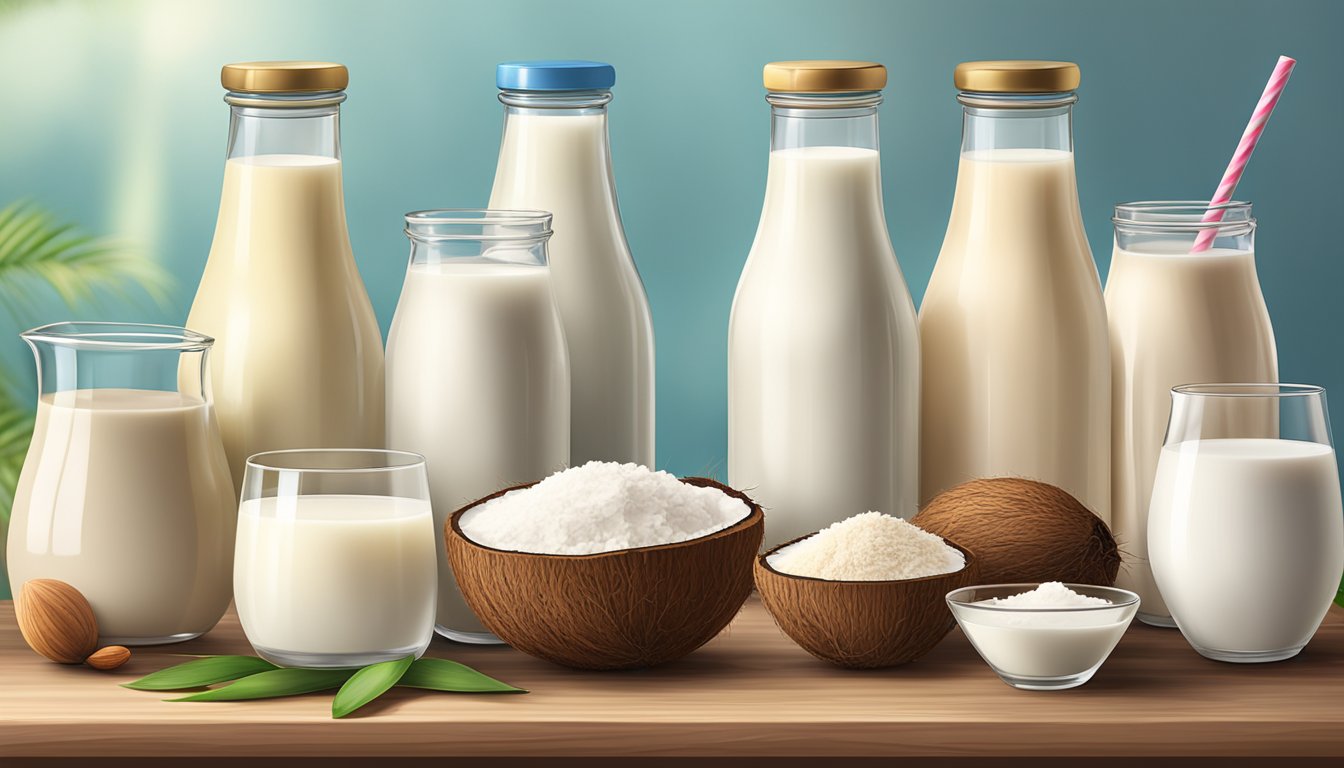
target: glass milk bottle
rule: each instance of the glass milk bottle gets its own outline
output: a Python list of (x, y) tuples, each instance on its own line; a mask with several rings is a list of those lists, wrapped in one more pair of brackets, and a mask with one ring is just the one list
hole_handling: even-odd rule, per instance
[[(1148, 510), (1171, 402), (1171, 388), (1185, 384), (1239, 381), (1278, 382), (1274, 333), (1257, 277), (1253, 241), (1256, 226), (1249, 203), (1224, 203), (1222, 222), (1200, 223), (1209, 203), (1195, 201), (1129, 202), (1115, 207), (1115, 245), (1105, 292), (1112, 354), (1112, 517), (1114, 531), (1127, 558), (1116, 583), (1141, 595), (1139, 618), (1150, 625), (1175, 626), (1153, 579), (1148, 560)], [(1198, 253), (1189, 252), (1200, 232), (1209, 228), (1217, 230), (1212, 248)]]
[(339, 109), (349, 77), (344, 65), (309, 62), (261, 62), (225, 65), (221, 78), (231, 110), (227, 160), (214, 240), (187, 324), (217, 338), (212, 369), (217, 411), (234, 481), (241, 486), (245, 458), (254, 453), (285, 448), (380, 447), (383, 440), (383, 351), (379, 328), (352, 254), (346, 226), (339, 141)]
[(923, 357), (921, 503), (956, 485), (975, 478), (1002, 476), (1025, 477), (1059, 486), (1109, 523), (1110, 495), (1110, 359), (1103, 297), (1080, 214), (1074, 170), (1071, 117), (1080, 70), (1073, 63), (1034, 61), (963, 62), (953, 77), (964, 111), (962, 144), (956, 188), (948, 228), (921, 307), (920, 326)]
[(568, 344), (572, 375), (572, 408), (571, 459), (576, 466), (596, 459), (654, 466), (654, 339), (649, 305), (624, 234), (617, 203), (607, 128), (607, 108), (616, 76), (609, 64), (581, 61), (528, 61), (499, 64), (496, 75), (500, 101), (505, 105), (504, 130), (490, 205), (494, 209), (532, 209), (552, 212), (556, 231), (550, 243), (550, 266), (555, 295)]
[(919, 339), (914, 308), (888, 236), (881, 193), (877, 115), (887, 71), (879, 64), (844, 61), (798, 61), (767, 64), (763, 76), (772, 110), (771, 151), (764, 203), (759, 226), (735, 294), (729, 328), (729, 482), (747, 491), (768, 510), (765, 547), (769, 548), (869, 509), (907, 518), (917, 512), (918, 468)]
[(29, 579), (52, 578), (71, 584), (89, 600), (104, 644), (149, 645), (189, 640), (211, 630), (230, 604), (236, 506), (234, 491), (213, 408), (207, 369), (213, 339), (185, 328), (119, 323), (56, 323), (21, 334), (36, 355), (39, 393), (33, 437), (15, 491), (7, 549), (8, 574), (16, 595)]
[(459, 593), (447, 558), (443, 535), (448, 515), (466, 504), (504, 488), (537, 481), (570, 463), (570, 366), (546, 255), (552, 217), (536, 211), (440, 210), (407, 214), (405, 231), (411, 241), (411, 260), (389, 335), (387, 354), (387, 445), (418, 453), (426, 457), (437, 541), (439, 583), (436, 628), (440, 634), (459, 642), (486, 643), (499, 642), (475, 617)]

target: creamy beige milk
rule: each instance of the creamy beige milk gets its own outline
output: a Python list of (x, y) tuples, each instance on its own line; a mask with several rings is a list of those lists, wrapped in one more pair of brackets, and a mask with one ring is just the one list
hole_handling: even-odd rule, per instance
[(772, 151), (762, 218), (734, 298), (729, 334), (729, 481), (766, 508), (766, 548), (870, 510), (907, 518), (918, 512), (919, 342), (915, 311), (888, 237), (881, 203), (879, 157), (876, 150), (846, 147), (806, 147)]
[(1154, 577), (1167, 606), (1186, 638), (1199, 649), (1243, 654), (1301, 649), (1319, 627), (1339, 586), (1344, 563), (1344, 518), (1335, 453), (1329, 446), (1305, 441), (1259, 438), (1232, 438), (1181, 442), (1161, 448), (1149, 518), (1148, 548)]
[(190, 328), (215, 337), (211, 361), (213, 396), (235, 484), (241, 488), (244, 460), (255, 452), (297, 448), (380, 448), (383, 440), (383, 351), (379, 327), (353, 258), (346, 229), (340, 160), (306, 155), (265, 155), (227, 160), (214, 243), (187, 323)]
[(1095, 264), (1092, 260), (1079, 211), (1072, 153), (1058, 149), (996, 149), (963, 152), (947, 234), (921, 307), (922, 403), (921, 504), (960, 482), (983, 477), (1018, 476), (1062, 486), (1104, 521), (1110, 518), (1110, 359), (1105, 309)]
[(418, 499), (374, 496), (307, 495), (250, 499), (239, 506), (234, 591), (240, 620), (248, 640), (260, 651), (278, 651), (296, 654), (422, 653), (431, 639), (436, 588), (435, 543), (430, 503)]
[(467, 607), (456, 586), (443, 544), (443, 527), (449, 515), (463, 505), (506, 487), (536, 481), (568, 465), (570, 446), (570, 385), (565, 340), (551, 291), (550, 270), (543, 265), (478, 262), (411, 265), (389, 334), (387, 357), (387, 446), (425, 455), (434, 512), (440, 581), (437, 622), (441, 630), (478, 634), (487, 631)]
[(1188, 253), (1189, 242), (1149, 243), (1141, 253), (1115, 248), (1105, 291), (1111, 342), (1113, 415), (1112, 430), (1112, 526), (1126, 559), (1116, 585), (1141, 595), (1140, 618), (1155, 623), (1169, 623), (1169, 613), (1153, 580), (1148, 561), (1148, 512), (1156, 469), (1171, 409), (1171, 387), (1185, 384), (1231, 382), (1278, 382), (1275, 339), (1251, 252), (1214, 249), (1194, 255)]
[(508, 116), (489, 207), (493, 209), (532, 209), (552, 212), (554, 233), (549, 242), (550, 264), (555, 295), (566, 336), (572, 376), (572, 419), (571, 460), (576, 466), (591, 460), (631, 462), (654, 467), (654, 341), (649, 305), (623, 233), (607, 152), (605, 115), (548, 115), (542, 111)]
[(54, 578), (69, 583), (86, 596), (94, 611), (104, 643), (136, 644), (180, 640), (206, 632), (218, 621), (229, 603), (236, 502), (213, 413), (205, 402), (173, 392), (125, 389), (83, 389), (43, 395), (38, 402), (34, 434), (16, 491), (7, 550), (8, 573), (15, 589), (32, 578)]

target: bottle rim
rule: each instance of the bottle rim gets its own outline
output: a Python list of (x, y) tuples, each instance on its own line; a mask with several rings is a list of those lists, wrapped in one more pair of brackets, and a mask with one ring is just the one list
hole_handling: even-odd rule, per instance
[(63, 321), (43, 325), (21, 333), (20, 337), (30, 344), (42, 343), (74, 349), (115, 351), (205, 351), (213, 346), (215, 338), (180, 326), (138, 323), (95, 321)]
[(548, 239), (551, 235), (552, 214), (546, 211), (522, 209), (445, 208), (414, 211), (405, 215), (405, 234), (411, 239), (425, 242), (451, 241), (529, 242)]
[[(1252, 215), (1252, 206), (1251, 202), (1234, 200), (1216, 204), (1206, 200), (1149, 200), (1122, 203), (1115, 206), (1112, 221), (1116, 229), (1128, 232), (1172, 233), (1196, 233), (1210, 229), (1229, 234), (1251, 231), (1256, 228), (1256, 220)], [(1221, 212), (1217, 220), (1204, 221), (1204, 217), (1211, 211)]]
[(1034, 109), (1050, 109), (1071, 106), (1079, 100), (1075, 91), (1069, 91), (1026, 93), (958, 91), (957, 100), (962, 106), (970, 108), (1023, 110)]
[(285, 110), (290, 109), (307, 109), (338, 106), (347, 99), (346, 91), (324, 91), (278, 92), (266, 93), (227, 91), (223, 99), (229, 106)]
[(883, 102), (882, 90), (872, 91), (808, 92), (767, 91), (765, 100), (774, 108), (809, 110), (829, 110), (875, 108)]

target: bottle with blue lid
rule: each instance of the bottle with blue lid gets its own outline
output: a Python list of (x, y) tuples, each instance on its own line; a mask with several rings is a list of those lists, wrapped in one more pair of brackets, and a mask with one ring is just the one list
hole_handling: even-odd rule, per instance
[(586, 61), (522, 61), (501, 63), (496, 72), (500, 100), (505, 106), (504, 128), (490, 208), (549, 210), (554, 216), (550, 253), (551, 277), (571, 360), (571, 463), (576, 466), (595, 459), (654, 466), (654, 341), (648, 300), (625, 237), (617, 203), (607, 125), (607, 109), (616, 72), (610, 64)]

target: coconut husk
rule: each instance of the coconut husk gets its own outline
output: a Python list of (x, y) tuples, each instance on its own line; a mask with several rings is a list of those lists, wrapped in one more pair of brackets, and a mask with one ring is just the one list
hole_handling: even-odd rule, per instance
[(736, 616), (752, 588), (751, 563), (760, 546), (764, 530), (762, 509), (743, 493), (706, 478), (683, 478), (685, 484), (715, 488), (748, 504), (750, 515), (727, 529), (691, 541), (590, 555), (551, 555), (506, 551), (480, 545), (464, 537), (458, 521), (468, 510), (523, 486), (506, 489), (464, 507), (451, 515), (445, 533), (446, 545), (456, 580), (469, 607), (492, 633), (520, 651), (568, 667), (599, 670), (629, 669), (654, 666), (682, 658), (715, 637)]
[(1114, 538), (1107, 525), (1070, 494), (1055, 486), (1032, 480), (1005, 477), (973, 480), (939, 494), (911, 520), (917, 526), (966, 546), (980, 561), (981, 577), (985, 583), (1027, 583), (1053, 581), (1082, 584), (1113, 585), (1122, 561)]
[(950, 591), (977, 583), (979, 571), (975, 555), (950, 541), (946, 542), (964, 553), (967, 562), (960, 571), (915, 579), (887, 581), (836, 581), (793, 575), (775, 570), (768, 562), (769, 555), (802, 539), (806, 536), (779, 546), (756, 559), (754, 574), (758, 592), (777, 625), (791, 639), (816, 658), (847, 668), (864, 669), (896, 666), (918, 659), (936, 646), (956, 623), (944, 599)]

